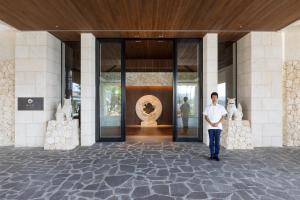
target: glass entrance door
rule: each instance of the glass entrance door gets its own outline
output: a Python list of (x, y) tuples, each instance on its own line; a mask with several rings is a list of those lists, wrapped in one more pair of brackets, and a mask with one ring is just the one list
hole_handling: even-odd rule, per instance
[(202, 41), (197, 39), (181, 39), (175, 41), (175, 53), (174, 78), (174, 83), (173, 88), (174, 92), (173, 105), (173, 119), (175, 123), (173, 136), (175, 141), (202, 141), (202, 131), (203, 133), (202, 124), (202, 63)]
[[(202, 52), (202, 39), (175, 39), (173, 47), (173, 99), (173, 141), (202, 141), (203, 137), (202, 96), (202, 61), (203, 57)], [(125, 97), (125, 39), (98, 39), (96, 50), (96, 102), (96, 141), (125, 141)]]
[(102, 40), (97, 40), (97, 48), (96, 55), (98, 56), (96, 66), (96, 78), (97, 82), (96, 101), (97, 114), (96, 119), (97, 119), (96, 124), (96, 141), (125, 141), (125, 120), (124, 116), (125, 100), (125, 82), (124, 59), (124, 42), (120, 40), (100, 39)]

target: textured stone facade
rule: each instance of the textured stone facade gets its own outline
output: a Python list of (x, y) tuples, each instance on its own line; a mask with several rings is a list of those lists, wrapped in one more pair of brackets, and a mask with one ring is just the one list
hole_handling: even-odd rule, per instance
[(68, 120), (62, 121), (52, 120), (48, 122), (47, 130), (45, 138), (44, 150), (69, 150), (73, 149), (79, 145), (79, 130), (78, 126), (79, 124), (77, 119), (75, 120)]
[[(172, 86), (173, 84), (173, 73), (171, 72), (126, 72), (126, 86)], [(178, 74), (178, 82), (182, 81), (182, 82), (194, 80), (197, 80), (197, 73), (191, 72), (181, 72), (179, 73)], [(101, 72), (101, 78), (102, 78), (106, 79), (104, 80), (109, 82), (112, 80), (120, 80), (122, 75), (118, 72)]]
[(223, 130), (221, 136), (221, 145), (223, 146), (227, 149), (253, 149), (253, 137), (251, 132), (250, 123), (248, 120), (241, 120), (243, 121), (235, 120), (227, 120), (223, 125)]
[(16, 33), (15, 52), (15, 103), (19, 97), (39, 97), (44, 99), (44, 110), (29, 110), (25, 111), (17, 109), (17, 104), (15, 107), (15, 146), (20, 147), (43, 147), (48, 120), (53, 120), (56, 107), (61, 100), (61, 41), (46, 31), (24, 31)]
[(89, 146), (95, 143), (95, 114), (96, 110), (95, 105), (95, 97), (96, 99), (95, 89), (96, 85), (95, 84), (95, 49), (96, 40), (93, 34), (87, 33), (82, 33), (81, 36), (81, 95), (81, 112), (80, 116), (81, 118), (81, 146)]
[(283, 141), (284, 145), (291, 146), (300, 146), (300, 60), (296, 61), (289, 61), (284, 64), (283, 71), (283, 93), (284, 115), (283, 119), (284, 121), (283, 125), (284, 129), (283, 134)]
[(130, 73), (126, 73), (126, 84), (132, 86), (140, 86), (147, 85), (145, 86), (154, 85), (163, 85), (165, 86), (172, 85), (173, 75), (172, 73), (164, 72), (153, 72), (155, 73), (149, 72), (146, 73), (142, 72), (136, 72), (132, 73), (128, 72)]
[(243, 106), (244, 117), (246, 120), (250, 120), (252, 133), (254, 138), (254, 146), (257, 147), (282, 146), (283, 125), (282, 120), (283, 105), (282, 98), (282, 74), (283, 52), (284, 46), (282, 42), (283, 36), (282, 32), (251, 32), (237, 41), (237, 99)]
[(1, 109), (0, 116), (0, 146), (6, 146), (13, 145), (14, 143), (14, 104), (15, 106), (14, 100), (15, 90), (14, 92), (15, 78), (14, 60), (10, 59), (6, 60), (0, 60), (0, 105)]

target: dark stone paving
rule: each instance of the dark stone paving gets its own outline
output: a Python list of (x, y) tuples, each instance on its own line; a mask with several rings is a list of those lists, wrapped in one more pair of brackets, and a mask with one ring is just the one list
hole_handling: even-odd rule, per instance
[(221, 162), (207, 160), (208, 148), (200, 143), (173, 143), (169, 142), (153, 143), (126, 142), (128, 143), (98, 143), (91, 147), (80, 147), (71, 151), (45, 151), (40, 148), (22, 148), (0, 147), (0, 199), (42, 199), (61, 200), (68, 199), (72, 200), (99, 199), (121, 200), (132, 199), (148, 200), (215, 199), (230, 199), (235, 200), (242, 199), (246, 200), (251, 199), (273, 200), (278, 199), (300, 199), (300, 148), (258, 148), (251, 150), (227, 151), (222, 149)]

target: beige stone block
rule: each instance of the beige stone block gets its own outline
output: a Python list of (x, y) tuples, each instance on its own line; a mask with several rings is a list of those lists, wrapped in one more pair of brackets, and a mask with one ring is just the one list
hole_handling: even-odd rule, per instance
[(16, 46), (15, 53), (16, 58), (28, 58), (29, 56), (29, 47), (27, 46)]
[(16, 111), (15, 116), (15, 118), (16, 124), (21, 123), (31, 123), (32, 121), (32, 111)]
[(264, 137), (263, 135), (262, 140), (262, 146), (264, 147), (268, 147), (272, 146), (272, 137)]

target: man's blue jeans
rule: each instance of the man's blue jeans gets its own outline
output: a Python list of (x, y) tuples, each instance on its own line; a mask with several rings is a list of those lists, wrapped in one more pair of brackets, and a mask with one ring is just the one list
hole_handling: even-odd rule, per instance
[(210, 152), (211, 156), (217, 156), (219, 155), (220, 143), (220, 139), (221, 129), (210, 129), (208, 130), (209, 136), (209, 144)]

